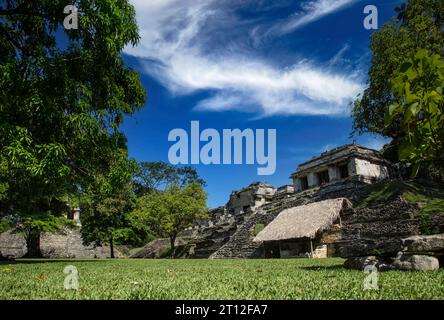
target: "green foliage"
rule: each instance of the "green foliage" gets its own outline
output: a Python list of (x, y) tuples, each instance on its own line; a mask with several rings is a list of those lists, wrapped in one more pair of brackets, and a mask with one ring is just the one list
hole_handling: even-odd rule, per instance
[(440, 55), (432, 55), (426, 50), (419, 50), (415, 55), (402, 64), (391, 80), (394, 102), (389, 106), (385, 121), (387, 127), (397, 126), (405, 134), (399, 138), (399, 159), (414, 166), (413, 175), (416, 176), (420, 166), (435, 167), (443, 164), (444, 160), (444, 98), (443, 94), (444, 80), (444, 61)]
[(433, 54), (444, 55), (444, 2), (440, 0), (408, 0), (405, 5), (397, 10), (398, 18), (387, 23), (379, 30), (373, 34), (371, 39), (372, 63), (369, 73), (368, 86), (363, 95), (356, 100), (353, 107), (354, 125), (354, 131), (359, 133), (370, 132), (392, 137), (403, 135), (403, 131), (394, 124), (387, 127), (385, 123), (385, 117), (388, 106), (394, 102), (390, 81), (394, 74), (408, 58), (422, 48), (429, 50)]
[(254, 236), (257, 236), (265, 227), (265, 225), (263, 224), (256, 224), (254, 230)]
[(10, 221), (4, 220), (0, 220), (0, 233), (6, 232), (7, 231), (11, 229), (12, 229), (13, 225)]
[(54, 260), (49, 263), (43, 263), (39, 260), (13, 264), (0, 263), (0, 299), (111, 300), (194, 300), (198, 299), (247, 300), (310, 300), (315, 299), (332, 300), (339, 299), (378, 300), (444, 299), (444, 270), (425, 272), (392, 271), (379, 273), (379, 290), (364, 290), (363, 283), (368, 274), (358, 270), (347, 270), (342, 267), (343, 259), (333, 259), (233, 259), (219, 260), (157, 259), (153, 260), (139, 259), (98, 260), (90, 261), (74, 260), (70, 263), (76, 266), (79, 272), (79, 290), (64, 290), (63, 285), (65, 275), (62, 271), (67, 262)]
[(162, 185), (168, 185), (174, 182), (176, 175), (176, 168), (168, 163), (162, 162), (141, 162), (139, 166), (137, 174), (137, 182), (139, 186), (144, 188), (147, 192), (160, 189)]
[(60, 231), (64, 227), (74, 227), (74, 222), (63, 217), (55, 216), (48, 214), (42, 214), (38, 216), (20, 217), (17, 222), (14, 226), (14, 231), (23, 234), (27, 238), (31, 235), (35, 234), (39, 234), (44, 232), (48, 232), (55, 233)]
[[(68, 30), (63, 28), (65, 1), (55, 0), (24, 1), (12, 0), (5, 2), (0, 11), (0, 215), (18, 215), (37, 228), (32, 232), (38, 236), (39, 230), (52, 229), (54, 220), (48, 216), (60, 217), (67, 209), (60, 202), (76, 197), (93, 184), (103, 186), (99, 182), (108, 172), (116, 153), (126, 145), (125, 138), (118, 128), (123, 118), (141, 108), (145, 100), (145, 94), (137, 73), (125, 66), (121, 56), (121, 51), (125, 45), (136, 44), (139, 39), (134, 9), (127, 0), (118, 1), (110, 0), (80, 0), (75, 2), (79, 12), (79, 28)], [(56, 41), (64, 38), (63, 44)]]
[(179, 232), (192, 225), (195, 219), (207, 218), (206, 195), (202, 187), (196, 183), (192, 183), (181, 189), (177, 184), (170, 185), (165, 191), (157, 192), (152, 192), (144, 196), (140, 197), (137, 201), (136, 209), (130, 214), (130, 218), (137, 226), (145, 225), (148, 230), (152, 230), (159, 237), (163, 238), (168, 237), (172, 243), (171, 247), (174, 249), (174, 242)]
[(165, 162), (141, 162), (136, 175), (135, 183), (135, 187), (137, 195), (143, 195), (156, 190), (164, 190), (173, 184), (177, 184), (181, 188), (186, 186), (192, 183), (196, 183), (202, 186), (206, 185), (205, 181), (201, 179), (195, 169), (187, 166), (183, 167), (177, 167)]
[(82, 228), (81, 230), (83, 242), (87, 245), (92, 244), (99, 246), (106, 243), (111, 245), (111, 256), (113, 257), (113, 248), (114, 242), (123, 243), (136, 236), (132, 228), (128, 219), (128, 214), (134, 207), (136, 199), (131, 184), (137, 165), (134, 160), (128, 160), (125, 150), (121, 150), (120, 154), (115, 157), (109, 170), (106, 174), (97, 177), (96, 182), (84, 191), (81, 203), (82, 220)]

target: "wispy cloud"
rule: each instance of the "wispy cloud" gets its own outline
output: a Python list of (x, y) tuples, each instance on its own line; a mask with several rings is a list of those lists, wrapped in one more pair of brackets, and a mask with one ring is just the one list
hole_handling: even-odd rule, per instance
[(328, 65), (328, 66), (333, 67), (338, 64), (343, 62), (344, 60), (344, 55), (349, 49), (350, 51), (350, 45), (347, 43), (329, 60)]
[[(215, 0), (133, 0), (137, 13), (142, 40), (137, 48), (126, 47), (126, 53), (140, 58), (145, 72), (156, 78), (175, 95), (189, 94), (207, 89), (210, 96), (195, 105), (196, 110), (216, 111), (235, 110), (258, 113), (263, 116), (279, 114), (334, 115), (347, 115), (348, 104), (362, 89), (361, 80), (358, 74), (333, 70), (328, 64), (322, 65), (313, 60), (305, 59), (294, 65), (282, 66), (269, 55), (265, 58), (260, 56), (249, 46), (246, 39), (253, 29), (261, 25), (260, 20), (242, 18), (235, 12), (248, 2), (229, 0), (222, 4)], [(320, 18), (354, 1), (352, 0), (320, 0), (307, 2), (302, 13), (292, 17), (292, 21), (280, 26), (281, 30), (291, 30)]]
[(270, 29), (268, 33), (279, 35), (283, 35), (295, 31), (295, 30), (315, 21), (319, 20), (325, 16), (335, 12), (348, 6), (360, 0), (312, 0), (314, 1), (309, 1), (302, 4), (302, 11), (295, 13), (288, 18), (276, 24)]

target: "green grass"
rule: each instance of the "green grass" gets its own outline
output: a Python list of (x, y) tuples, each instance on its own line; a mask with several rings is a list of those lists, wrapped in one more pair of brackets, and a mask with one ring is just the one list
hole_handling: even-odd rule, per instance
[[(0, 263), (0, 299), (444, 299), (444, 270), (433, 272), (386, 272), (378, 274), (380, 290), (363, 290), (363, 282), (367, 274), (342, 268), (343, 259), (249, 260), (89, 260), (22, 260), (15, 263)], [(67, 265), (75, 265), (79, 273), (79, 290), (65, 290), (63, 269)]]
[(377, 203), (383, 203), (394, 199), (400, 196), (409, 203), (418, 203), (420, 206), (419, 217), (421, 220), (421, 231), (426, 234), (434, 233), (434, 231), (430, 229), (430, 221), (433, 214), (437, 214), (444, 215), (444, 186), (434, 185), (424, 185), (414, 181), (391, 180), (367, 186), (362, 197), (354, 206), (358, 208), (362, 208)]

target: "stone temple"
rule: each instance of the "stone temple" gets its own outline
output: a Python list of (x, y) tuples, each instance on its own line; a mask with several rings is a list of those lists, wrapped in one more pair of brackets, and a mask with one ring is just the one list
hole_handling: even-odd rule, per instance
[(354, 178), (362, 182), (371, 183), (388, 178), (390, 165), (387, 161), (382, 158), (378, 152), (355, 144), (352, 144), (339, 147), (330, 151), (325, 152), (321, 155), (299, 165), (296, 172), (291, 175), (293, 182), (295, 191), (299, 192), (307, 189), (350, 178)]
[(286, 185), (276, 188), (266, 183), (256, 182), (243, 189), (231, 193), (229, 200), (225, 206), (210, 211), (210, 221), (198, 221), (196, 226), (181, 234), (183, 242), (179, 247), (179, 255), (187, 257), (204, 258), (240, 258), (321, 257), (334, 256), (338, 255), (338, 245), (342, 240), (342, 216), (362, 187), (388, 178), (393, 174), (392, 165), (381, 156), (377, 151), (354, 144), (350, 144), (333, 149), (299, 165), (296, 170), (290, 177), (293, 181), (293, 185)]
[[(181, 234), (177, 255), (182, 257), (218, 259), (223, 258), (297, 258), (304, 257), (315, 258), (338, 257), (347, 258), (344, 266), (363, 270), (365, 265), (373, 264), (380, 270), (436, 270), (444, 261), (444, 217), (434, 217), (433, 224), (439, 227), (440, 234), (430, 235), (421, 235), (421, 226), (420, 210), (418, 204), (407, 202), (400, 197), (360, 207), (352, 207), (365, 194), (366, 186), (387, 179), (398, 179), (397, 169), (376, 151), (354, 144), (350, 144), (333, 149), (299, 165), (291, 177), (293, 184), (275, 188), (268, 184), (256, 182), (241, 190), (232, 192), (227, 204), (210, 212), (211, 220), (198, 222), (196, 226)], [(141, 252), (137, 257), (148, 257)]]

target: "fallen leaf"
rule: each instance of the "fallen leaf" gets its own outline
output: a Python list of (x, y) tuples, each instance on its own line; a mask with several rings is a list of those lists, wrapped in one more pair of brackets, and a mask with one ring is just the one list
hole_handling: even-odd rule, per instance
[(46, 277), (45, 272), (44, 274), (43, 272), (39, 274), (38, 279), (42, 281), (45, 281), (46, 279)]

